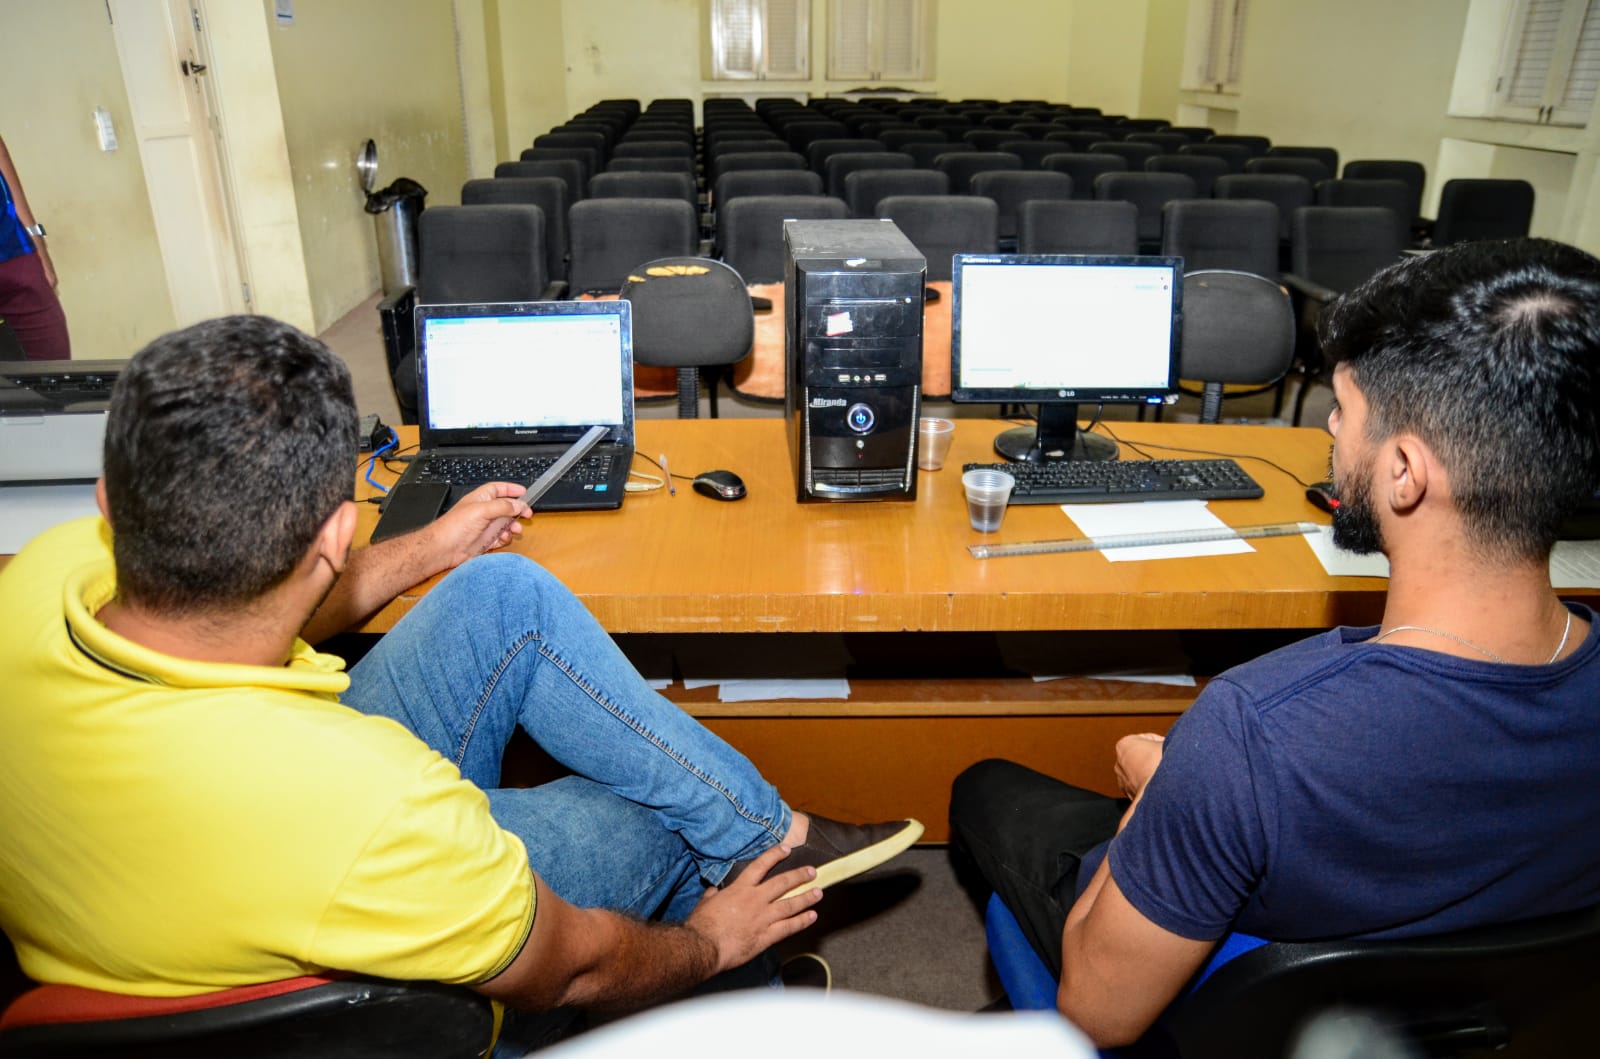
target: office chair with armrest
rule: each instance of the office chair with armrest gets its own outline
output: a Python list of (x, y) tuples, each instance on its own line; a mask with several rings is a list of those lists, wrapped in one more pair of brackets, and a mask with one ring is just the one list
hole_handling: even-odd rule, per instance
[(581, 179), (585, 185), (589, 178), (601, 168), (600, 153), (592, 148), (572, 147), (536, 147), (520, 151), (519, 161), (554, 161), (569, 160), (579, 162)]
[(969, 153), (976, 150), (971, 145), (963, 141), (942, 143), (924, 142), (914, 142), (905, 144), (896, 149), (912, 158), (917, 168), (934, 169), (938, 158), (951, 153)]
[(1272, 146), (1270, 139), (1264, 136), (1248, 134), (1217, 134), (1209, 138), (1206, 143), (1235, 145), (1247, 148), (1253, 157), (1264, 156)]
[(897, 152), (910, 143), (951, 143), (948, 137), (938, 130), (914, 127), (881, 130), (876, 137), (885, 149)]
[(738, 151), (721, 153), (711, 159), (707, 177), (713, 187), (720, 178), (730, 172), (757, 170), (776, 170), (805, 171), (807, 167), (804, 157), (794, 152), (786, 151), (763, 151), (749, 152)]
[(588, 198), (663, 198), (678, 199), (697, 206), (697, 198), (694, 180), (682, 172), (628, 171), (599, 172), (589, 180)]
[(1142, 170), (1147, 159), (1166, 152), (1157, 144), (1110, 140), (1097, 142), (1088, 147), (1088, 153), (1108, 153), (1122, 157), (1127, 163), (1130, 170)]
[(1405, 245), (1397, 230), (1392, 211), (1381, 207), (1332, 207), (1310, 206), (1296, 209), (1292, 216), (1292, 266), (1281, 278), (1295, 300), (1298, 329), (1296, 356), (1301, 375), (1293, 419), (1295, 426), (1300, 423), (1306, 397), (1312, 385), (1325, 379), (1326, 366), (1317, 335), (1317, 324), (1323, 309), (1339, 295), (1357, 286), (1378, 271), (1399, 259)]
[(1359, 180), (1392, 179), (1404, 181), (1411, 193), (1411, 210), (1407, 221), (1411, 228), (1411, 241), (1419, 244), (1431, 235), (1433, 220), (1421, 216), (1422, 199), (1426, 181), (1426, 169), (1422, 164), (1414, 161), (1397, 159), (1355, 159), (1344, 163), (1342, 178)]
[(1228, 162), (1220, 158), (1196, 154), (1161, 154), (1149, 158), (1143, 166), (1146, 172), (1173, 172), (1186, 174), (1196, 183), (1196, 198), (1211, 199), (1216, 179), (1232, 172)]
[(572, 292), (579, 294), (609, 294), (621, 291), (632, 268), (642, 260), (695, 254), (699, 240), (699, 220), (695, 208), (682, 200), (615, 198), (586, 200), (571, 206), (568, 217), (572, 254), (569, 276)]
[(995, 200), (998, 211), (998, 234), (1002, 249), (1014, 244), (1018, 234), (1018, 211), (1025, 202), (1042, 199), (1067, 200), (1073, 199), (1074, 187), (1071, 177), (1063, 173), (1048, 171), (991, 170), (976, 173), (969, 184), (971, 194)]
[(1517, 179), (1454, 179), (1446, 181), (1441, 191), (1438, 212), (1432, 231), (1432, 244), (1440, 247), (1466, 241), (1525, 237), (1529, 232), (1534, 204), (1534, 188), (1528, 181)]
[(722, 205), (717, 214), (717, 245), (721, 258), (750, 284), (775, 284), (782, 282), (785, 259), (783, 221), (787, 219), (846, 219), (849, 210), (841, 199), (816, 194), (740, 196)]
[(1294, 210), (1314, 204), (1314, 186), (1302, 176), (1291, 174), (1238, 173), (1219, 177), (1213, 185), (1213, 197), (1219, 199), (1259, 199), (1270, 202), (1277, 208), (1279, 217), (1280, 266), (1287, 266), (1291, 241), (1291, 221)]
[(1278, 213), (1271, 203), (1255, 200), (1221, 200), (1196, 198), (1170, 201), (1163, 208), (1161, 254), (1182, 257), (1187, 271), (1220, 269), (1247, 272), (1276, 279), (1279, 259)]
[(1402, 246), (1410, 246), (1414, 228), (1416, 204), (1411, 188), (1406, 182), (1394, 179), (1362, 179), (1344, 178), (1322, 181), (1315, 186), (1315, 204), (1321, 206), (1358, 207), (1379, 207), (1388, 209), (1394, 214), (1397, 233)]
[(902, 169), (883, 169), (872, 168), (856, 170), (846, 175), (844, 181), (844, 197), (852, 218), (872, 218), (877, 216), (878, 204), (885, 198), (896, 195), (941, 195), (949, 193), (949, 179), (947, 175), (936, 170), (922, 168)]
[(1094, 198), (1132, 202), (1138, 208), (1139, 216), (1138, 234), (1141, 252), (1153, 252), (1158, 249), (1162, 238), (1163, 209), (1170, 201), (1196, 198), (1195, 182), (1185, 174), (1140, 171), (1103, 173), (1094, 180)]
[(1040, 139), (1012, 139), (1001, 143), (998, 149), (1018, 156), (1025, 171), (1037, 171), (1044, 169), (1043, 162), (1048, 155), (1062, 152), (1060, 145)]
[(695, 155), (694, 145), (676, 139), (669, 140), (636, 140), (619, 143), (612, 153), (611, 158), (634, 157), (660, 157), (693, 159)]
[(827, 138), (812, 141), (807, 147), (806, 154), (809, 169), (820, 176), (826, 177), (828, 160), (835, 155), (856, 152), (881, 152), (884, 146), (875, 139), (859, 138)]
[(462, 185), (461, 205), (528, 204), (539, 206), (544, 213), (547, 277), (552, 282), (565, 281), (567, 273), (568, 243), (566, 219), (569, 202), (565, 180), (553, 177), (497, 177), (469, 180)]
[[(1381, 1025), (1433, 1056), (1465, 1056), (1504, 1048), (1507, 1056), (1577, 1055), (1593, 1037), (1593, 1011), (1600, 1000), (1600, 907), (1420, 938), (1385, 941), (1271, 942), (1239, 934), (1226, 937), (1190, 985), (1141, 1042), (1186, 1059), (1221, 1059), (1284, 1055), (1302, 1024), (1328, 1008), (1354, 1006), (1379, 1014)], [(985, 914), (991, 956), (1013, 1008), (1055, 1009), (1056, 983), (1006, 906), (994, 895)]]
[(863, 169), (883, 169), (910, 170), (916, 166), (912, 157), (904, 153), (879, 150), (838, 154), (829, 157), (824, 165), (825, 193), (836, 198), (844, 198), (846, 192), (845, 181), (850, 173)]
[(181, 998), (132, 997), (65, 985), (38, 986), (18, 998), (0, 1017), (0, 1054), (17, 1059), (209, 1059), (218, 1055), (244, 1059), (447, 1059), (479, 1057), (487, 1053), (497, 1026), (490, 1000), (463, 988), (420, 982), (405, 983), (355, 977), (313, 976)]
[(1018, 253), (1052, 253), (1130, 256), (1138, 252), (1138, 209), (1134, 204), (1122, 201), (1074, 199), (1070, 201), (1034, 200), (1022, 204), (1018, 212)]
[(722, 174), (713, 185), (712, 206), (719, 211), (733, 201), (741, 197), (783, 195), (819, 195), (823, 193), (823, 180), (819, 175), (808, 170), (736, 170)]
[[(1295, 318), (1289, 295), (1275, 280), (1254, 272), (1219, 269), (1186, 271), (1180, 354), (1180, 378), (1201, 383), (1201, 423), (1219, 423), (1224, 396), (1247, 396), (1272, 390), (1289, 370), (1295, 350)], [(1225, 393), (1226, 386), (1243, 387)]]
[(1127, 160), (1116, 155), (1104, 153), (1080, 153), (1073, 151), (1048, 154), (1041, 162), (1041, 167), (1045, 170), (1065, 173), (1072, 178), (1074, 186), (1074, 198), (1087, 200), (1095, 197), (1094, 187), (1096, 179), (1103, 173), (1129, 171)]
[(1086, 154), (1095, 144), (1110, 142), (1106, 132), (1083, 129), (1063, 129), (1045, 134), (1042, 138), (1042, 142), (1061, 143), (1060, 151)]
[(1245, 165), (1245, 173), (1250, 174), (1284, 174), (1301, 176), (1314, 186), (1319, 182), (1333, 177), (1336, 171), (1331, 170), (1320, 160), (1307, 157), (1289, 157), (1266, 156), (1250, 159)]
[(396, 293), (379, 304), (388, 364), (403, 423), (415, 423), (417, 404), (417, 364), (412, 310), (419, 304), (552, 300), (564, 296), (566, 284), (548, 279), (544, 212), (539, 206), (524, 204), (434, 206), (418, 216), (419, 272), (418, 285)]
[(1246, 163), (1255, 157), (1245, 145), (1207, 142), (1190, 143), (1180, 147), (1176, 153), (1187, 156), (1210, 157), (1222, 160), (1228, 167), (1229, 173), (1244, 174)]
[(894, 222), (925, 257), (929, 283), (951, 281), (954, 253), (995, 253), (998, 246), (998, 209), (991, 199), (968, 195), (939, 195), (935, 196), (889, 196), (878, 203), (878, 216)]
[(1335, 148), (1323, 146), (1282, 146), (1274, 145), (1267, 150), (1265, 157), (1274, 158), (1308, 158), (1321, 162), (1331, 178), (1339, 174), (1339, 154)]
[(587, 179), (581, 163), (572, 159), (547, 159), (543, 160), (523, 160), (497, 164), (493, 174), (494, 178), (529, 178), (552, 177), (561, 180), (567, 187), (567, 201), (569, 205), (581, 200), (585, 195)]
[(650, 260), (632, 269), (620, 296), (632, 303), (634, 357), (637, 364), (677, 369), (679, 418), (698, 418), (698, 393), (701, 374), (705, 372), (709, 381), (711, 418), (718, 417), (717, 384), (731, 367), (751, 354), (754, 338), (754, 318), (745, 282), (733, 268), (713, 259), (688, 256)]

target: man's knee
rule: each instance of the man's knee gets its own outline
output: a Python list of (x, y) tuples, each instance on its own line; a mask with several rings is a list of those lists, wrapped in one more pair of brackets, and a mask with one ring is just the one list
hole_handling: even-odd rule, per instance
[(1019, 774), (1033, 771), (1010, 761), (1001, 759), (986, 759), (970, 766), (958, 775), (952, 784), (950, 807), (950, 821), (953, 829), (990, 820), (996, 810), (1008, 808), (1011, 801), (1006, 792)]

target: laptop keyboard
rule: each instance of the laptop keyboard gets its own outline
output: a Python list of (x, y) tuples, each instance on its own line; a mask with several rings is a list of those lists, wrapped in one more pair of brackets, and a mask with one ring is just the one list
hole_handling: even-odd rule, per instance
[(1049, 504), (1191, 499), (1252, 499), (1262, 497), (1263, 489), (1231, 459), (1194, 459), (1190, 460), (1106, 461), (1057, 461), (1040, 463), (966, 464), (964, 469), (996, 469), (1011, 475), (1016, 482), (1010, 504)]
[[(529, 485), (558, 459), (558, 454), (515, 457), (507, 456), (431, 456), (420, 462), (416, 469), (416, 478), (421, 481), (446, 483), (456, 488), (471, 488), (488, 481), (506, 481)], [(572, 467), (559, 480), (564, 483), (601, 484), (608, 481), (617, 455), (611, 453), (598, 453), (587, 456)]]

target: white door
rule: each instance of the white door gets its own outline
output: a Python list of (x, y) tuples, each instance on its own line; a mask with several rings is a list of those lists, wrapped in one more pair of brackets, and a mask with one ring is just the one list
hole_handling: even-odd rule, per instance
[(242, 272), (228, 220), (229, 216), (219, 158), (218, 123), (210, 111), (205, 79), (209, 74), (198, 8), (188, 0), (109, 0), (118, 51), (177, 326), (248, 309)]

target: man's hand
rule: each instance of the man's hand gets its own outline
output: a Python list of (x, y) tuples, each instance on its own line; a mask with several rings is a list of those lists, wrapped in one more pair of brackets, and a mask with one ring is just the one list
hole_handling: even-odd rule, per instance
[(351, 552), (342, 575), (303, 628), (301, 636), (310, 644), (350, 628), (391, 601), (397, 594), (486, 551), (504, 546), (523, 532), (520, 521), (532, 512), (520, 499), (525, 487), (500, 481), (478, 487), (430, 525)]
[(716, 947), (718, 972), (743, 965), (768, 948), (814, 923), (818, 915), (811, 909), (822, 897), (822, 890), (814, 889), (784, 900), (782, 894), (815, 878), (816, 869), (805, 866), (767, 878), (767, 873), (791, 852), (780, 844), (762, 854), (725, 889), (709, 888), (684, 925), (710, 940)]
[(1152, 733), (1140, 733), (1122, 737), (1116, 744), (1115, 772), (1118, 783), (1125, 795), (1131, 799), (1136, 799), (1154, 774), (1161, 761), (1164, 741), (1164, 736)]
[(531, 516), (532, 510), (519, 500), (526, 487), (507, 482), (485, 483), (462, 498), (457, 504), (420, 532), (427, 535), (430, 549), (436, 557), (439, 570), (452, 569), (475, 556), (508, 544), (522, 533), (521, 519)]

